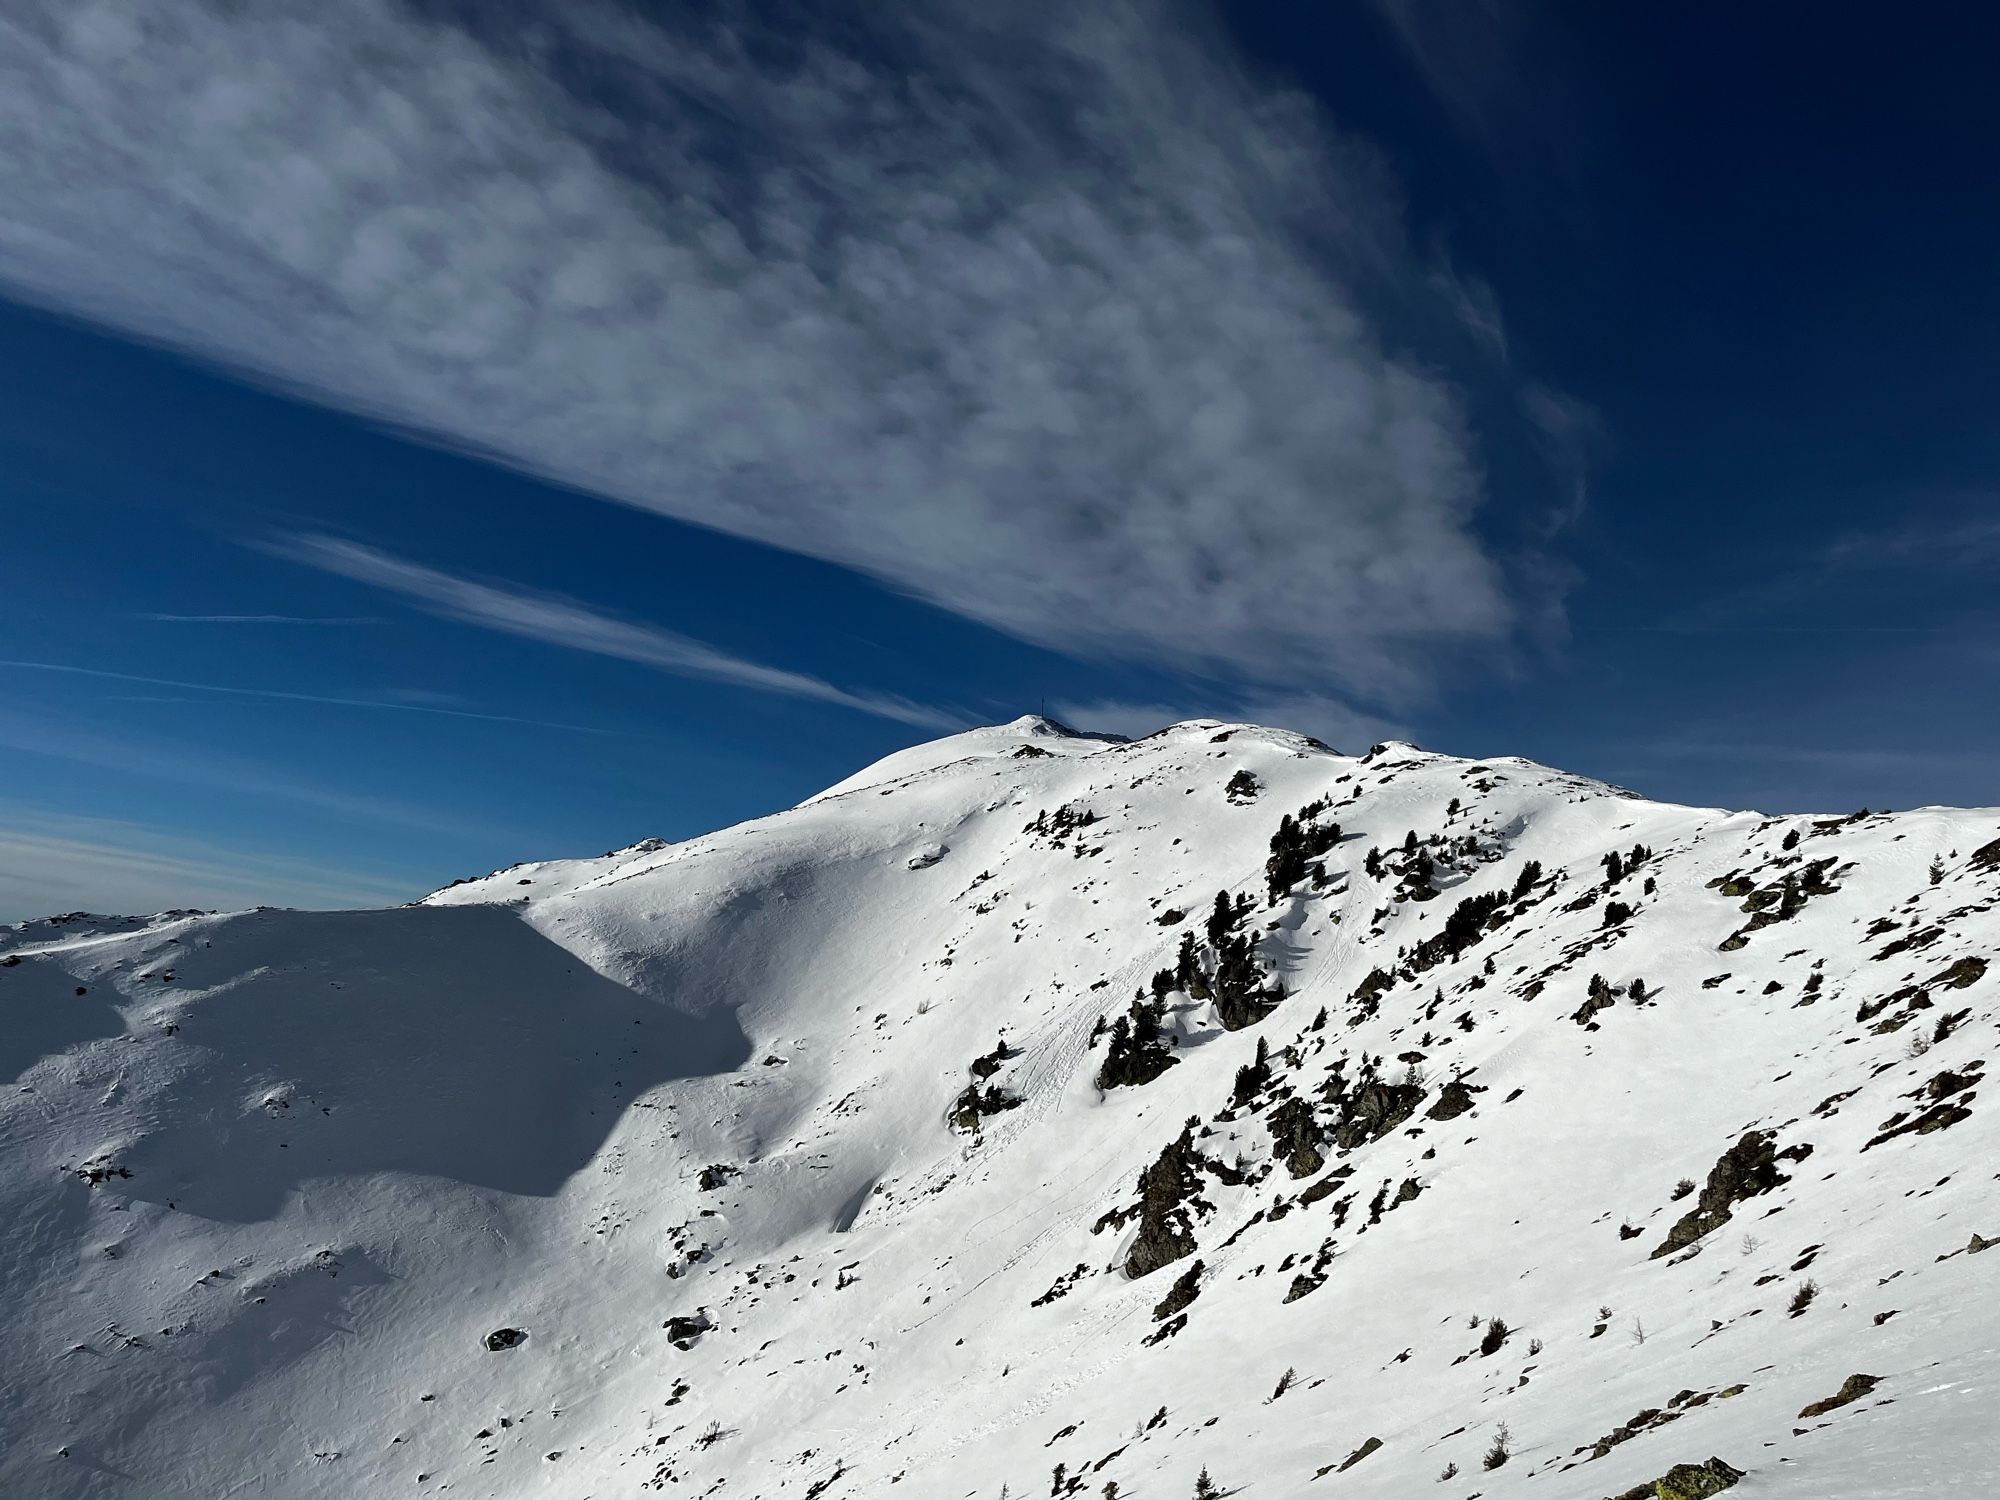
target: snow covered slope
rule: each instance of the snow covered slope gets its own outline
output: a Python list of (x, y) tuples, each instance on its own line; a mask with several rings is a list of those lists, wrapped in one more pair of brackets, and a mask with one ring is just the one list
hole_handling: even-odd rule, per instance
[(1773, 818), (1665, 805), (1513, 758), (1468, 762), (1393, 743), (1353, 757), (1277, 730), (1197, 721), (1125, 744), (1026, 719), (897, 755), (797, 808), (693, 841), (517, 867), (393, 911), (63, 920), (0, 933), (0, 1493), (21, 1496), (972, 1497), (1188, 1497), (1202, 1472), (1243, 1497), (1595, 1497), (1670, 1494), (1838, 1500), (2000, 1493), (2000, 1254), (2000, 1134), (1981, 1098), (1996, 1022), (2000, 812)]

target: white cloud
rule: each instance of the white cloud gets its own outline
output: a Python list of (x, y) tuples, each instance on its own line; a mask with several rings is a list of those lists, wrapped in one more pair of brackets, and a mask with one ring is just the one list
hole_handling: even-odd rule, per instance
[(1359, 288), (1429, 296), (1377, 161), (1324, 129), (1301, 100), (1256, 88), (1231, 69), (1224, 44), (1152, 0), (1081, 5), (860, 7), (815, 34), (810, 10), (760, 28), (743, 10), (657, 23), (592, 2), (495, 13), (482, 34), (386, 0), (15, 0), (0, 23), (0, 288), (592, 492), (849, 566), (1017, 636), (1058, 647), (1389, 695), (1420, 690), (1440, 653), (1507, 635), (1518, 617), (1511, 586), (1470, 529), (1480, 489), (1459, 404), (1444, 377), (1386, 352)]
[[(659, 627), (618, 620), (574, 601), (460, 578), (391, 556), (374, 548), (336, 538), (304, 535), (269, 544), (269, 550), (302, 563), (392, 592), (439, 616), (525, 638), (641, 664), (680, 676), (725, 682), (762, 691), (838, 705), (915, 726), (937, 729), (963, 728), (961, 719), (894, 696), (847, 691), (808, 675), (762, 665)], [(450, 713), (454, 710), (397, 704), (415, 711)]]

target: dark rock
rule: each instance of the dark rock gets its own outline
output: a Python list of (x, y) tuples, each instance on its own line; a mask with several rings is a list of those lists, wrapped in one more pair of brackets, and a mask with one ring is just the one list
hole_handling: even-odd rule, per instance
[(1320, 1149), (1326, 1139), (1308, 1101), (1294, 1097), (1279, 1105), (1268, 1117), (1267, 1125), (1273, 1137), (1275, 1150), (1281, 1155), (1291, 1176), (1296, 1179), (1309, 1177), (1324, 1165), (1324, 1157)]
[(1179, 1313), (1191, 1304), (1199, 1295), (1199, 1284), (1204, 1268), (1203, 1262), (1197, 1259), (1175, 1282), (1164, 1297), (1153, 1309), (1152, 1316), (1157, 1321), (1162, 1321)]
[[(1682, 1413), (1677, 1410), (1645, 1409), (1595, 1442), (1590, 1450), (1592, 1459), (1603, 1458), (1617, 1446), (1637, 1436), (1642, 1432), (1678, 1419)], [(1695, 1396), (1694, 1392), (1682, 1392), (1671, 1405), (1680, 1403)]]
[(1161, 1324), (1156, 1330), (1141, 1341), (1146, 1346), (1156, 1345), (1176, 1335), (1185, 1329), (1188, 1320), (1186, 1314), (1182, 1313)]
[(1378, 1437), (1371, 1437), (1339, 1464), (1337, 1472), (1343, 1472), (1359, 1463), (1383, 1446), (1383, 1441)]
[(1924, 1086), (1924, 1092), (1931, 1099), (1938, 1100), (1963, 1091), (1979, 1081), (1980, 1075), (1976, 1063), (1973, 1069), (1962, 1073), (1946, 1069), (1933, 1076)]
[(1849, 1376), (1835, 1395), (1809, 1404), (1800, 1410), (1799, 1418), (1804, 1419), (1818, 1416), (1851, 1403), (1870, 1393), (1880, 1383), (1881, 1377), (1863, 1373), (1856, 1373)]
[(702, 1334), (710, 1330), (711, 1325), (703, 1314), (681, 1315), (669, 1318), (663, 1326), (671, 1342), (683, 1349), (688, 1347)]
[(1703, 1464), (1678, 1464), (1660, 1478), (1635, 1487), (1617, 1496), (1614, 1500), (1706, 1500), (1734, 1486), (1744, 1475), (1723, 1460), (1713, 1456)]
[(487, 1351), (498, 1352), (513, 1348), (524, 1342), (528, 1336), (524, 1331), (509, 1327), (503, 1327), (492, 1332), (485, 1336), (484, 1343)]
[(1023, 1101), (1018, 1097), (1004, 1092), (994, 1085), (988, 1085), (983, 1091), (976, 1082), (969, 1085), (955, 1100), (949, 1118), (955, 1128), (969, 1132), (977, 1131), (983, 1118), (1017, 1108)]
[(1988, 966), (1986, 960), (1972, 955), (1957, 961), (1935, 978), (1932, 983), (1959, 990), (1968, 987), (1982, 977)]
[(1934, 1106), (1912, 1119), (1881, 1132), (1869, 1140), (1861, 1149), (1865, 1151), (1904, 1134), (1928, 1134), (1947, 1128), (1971, 1116), (1971, 1110), (1962, 1103), (1945, 1102)]
[(1695, 1207), (1676, 1222), (1662, 1243), (1651, 1254), (1656, 1259), (1684, 1248), (1731, 1220), (1733, 1204), (1766, 1193), (1791, 1179), (1778, 1170), (1774, 1133), (1751, 1130), (1719, 1158), (1701, 1191)]
[(1218, 992), (1214, 1001), (1217, 1018), (1226, 1031), (1238, 1031), (1257, 1024), (1269, 1016), (1276, 1007), (1276, 1001), (1259, 992)]
[(1378, 966), (1370, 972), (1351, 994), (1351, 1000), (1365, 1010), (1372, 1011), (1378, 1003), (1382, 995), (1392, 988), (1395, 982), (1394, 976)]
[(1341, 1149), (1352, 1149), (1382, 1137), (1409, 1118), (1423, 1099), (1424, 1089), (1418, 1084), (1387, 1084), (1378, 1081), (1362, 1084), (1351, 1097), (1340, 1099), (1342, 1120), (1332, 1133), (1333, 1140)]
[(1351, 1172), (1351, 1168), (1343, 1167), (1332, 1172), (1305, 1190), (1298, 1199), (1298, 1206), (1302, 1208), (1310, 1207), (1338, 1191)]
[(1593, 975), (1589, 983), (1586, 1001), (1570, 1018), (1580, 1025), (1589, 1025), (1597, 1012), (1612, 1007), (1615, 1003), (1615, 995), (1608, 983), (1599, 975)]
[(1454, 1119), (1472, 1109), (1476, 1103), (1473, 1089), (1460, 1078), (1455, 1077), (1444, 1086), (1437, 1101), (1425, 1113), (1426, 1118), (1442, 1121)]
[(1194, 1149), (1191, 1131), (1186, 1129), (1163, 1149), (1156, 1161), (1141, 1172), (1138, 1183), (1140, 1231), (1125, 1261), (1126, 1275), (1135, 1280), (1193, 1253), (1197, 1247), (1187, 1205), (1195, 1196), (1199, 1185), (1200, 1154)]

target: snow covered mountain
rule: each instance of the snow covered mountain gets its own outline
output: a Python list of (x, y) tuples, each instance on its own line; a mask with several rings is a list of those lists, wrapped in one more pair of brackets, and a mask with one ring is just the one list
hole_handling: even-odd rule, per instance
[(1276, 730), (1196, 721), (1127, 744), (1028, 719), (905, 751), (794, 809), (692, 841), (514, 867), (392, 911), (54, 919), (0, 932), (0, 1494), (27, 1497), (715, 1496), (799, 1500), (1065, 1495), (1180, 1500), (1202, 1484), (1254, 1499), (1779, 1496), (1808, 1500), (2000, 1494), (2000, 1255), (2000, 1131), (1979, 1100), (1996, 1024), (2000, 811), (1775, 818), (1666, 805), (1513, 758), (1470, 762), (1391, 743), (1354, 757)]

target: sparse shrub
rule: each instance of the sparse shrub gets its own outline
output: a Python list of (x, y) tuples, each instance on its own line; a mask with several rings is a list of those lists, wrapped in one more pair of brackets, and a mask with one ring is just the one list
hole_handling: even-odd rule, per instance
[(1818, 1294), (1816, 1282), (1809, 1278), (1798, 1285), (1788, 1307), (1789, 1316), (1797, 1317), (1806, 1311)]
[(1447, 1482), (1456, 1477), (1459, 1471), (1458, 1466), (1454, 1461), (1447, 1464), (1438, 1477), (1438, 1483)]
[(1753, 1235), (1745, 1234), (1739, 1252), (1746, 1257), (1753, 1255), (1763, 1242)]
[(1273, 1393), (1272, 1401), (1282, 1397), (1292, 1386), (1296, 1382), (1297, 1376), (1295, 1368), (1287, 1367), (1280, 1379)]
[(1631, 1341), (1634, 1346), (1642, 1346), (1646, 1341), (1647, 1336), (1641, 1319), (1635, 1315), (1631, 1327)]
[(1497, 1429), (1492, 1443), (1482, 1460), (1483, 1468), (1489, 1471), (1498, 1469), (1506, 1464), (1512, 1455), (1511, 1450), (1512, 1435), (1506, 1423), (1502, 1422)]
[(1921, 1057), (1929, 1051), (1932, 1045), (1932, 1039), (1920, 1032), (1912, 1035), (1907, 1046), (1907, 1055), (1912, 1059)]
[(1502, 1318), (1494, 1317), (1487, 1324), (1479, 1349), (1481, 1356), (1487, 1356), (1497, 1351), (1504, 1343), (1513, 1330)]
[(1540, 1355), (1543, 1349), (1543, 1343), (1538, 1337), (1530, 1341), (1528, 1348), (1528, 1355), (1532, 1358)]
[(1670, 1196), (1673, 1201), (1679, 1201), (1694, 1192), (1697, 1186), (1691, 1178), (1682, 1177), (1676, 1184)]

